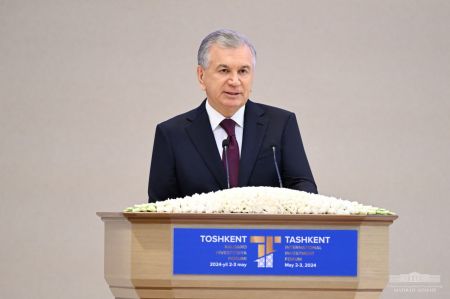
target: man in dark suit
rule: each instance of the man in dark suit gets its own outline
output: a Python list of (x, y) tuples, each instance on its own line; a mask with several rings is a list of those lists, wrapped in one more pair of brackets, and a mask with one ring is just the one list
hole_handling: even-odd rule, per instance
[(249, 98), (253, 81), (256, 58), (256, 51), (248, 39), (239, 33), (231, 30), (218, 30), (208, 35), (202, 42), (199, 49), (197, 74), (199, 82), (207, 97), (198, 108), (175, 117), (158, 125), (156, 129), (148, 190), (149, 202), (157, 201), (224, 189), (230, 187), (255, 186), (281, 186), (317, 194), (317, 188), (306, 157), (295, 115), (290, 112), (277, 108), (252, 102)]

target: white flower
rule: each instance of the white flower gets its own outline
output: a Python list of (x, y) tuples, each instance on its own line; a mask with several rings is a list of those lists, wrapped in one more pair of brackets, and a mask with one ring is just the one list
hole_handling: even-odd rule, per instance
[(182, 198), (170, 199), (154, 203), (142, 204), (135, 205), (126, 209), (125, 212), (148, 212), (171, 213), (240, 213), (263, 214), (326, 214), (349, 215), (371, 215), (375, 214), (388, 215), (395, 214), (387, 210), (375, 207), (363, 205), (355, 201), (350, 201), (322, 195), (312, 194), (295, 190), (282, 188), (264, 187), (243, 187), (223, 190), (215, 192), (196, 194)]

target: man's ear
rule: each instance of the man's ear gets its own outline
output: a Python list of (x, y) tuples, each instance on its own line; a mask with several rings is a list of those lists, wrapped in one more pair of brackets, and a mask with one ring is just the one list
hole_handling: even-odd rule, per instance
[(202, 66), (198, 65), (197, 70), (197, 77), (199, 82), (202, 89), (202, 90), (206, 90), (206, 85), (205, 87), (204, 78), (203, 80), (205, 72)]

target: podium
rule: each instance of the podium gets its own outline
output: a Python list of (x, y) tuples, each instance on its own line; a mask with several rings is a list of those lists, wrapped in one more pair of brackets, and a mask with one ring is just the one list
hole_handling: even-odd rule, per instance
[[(98, 212), (105, 225), (105, 248), (104, 264), (105, 278), (115, 298), (181, 298), (250, 299), (273, 298), (281, 299), (300, 298), (316, 299), (323, 298), (345, 299), (350, 298), (367, 299), (378, 298), (388, 282), (389, 272), (389, 226), (398, 216), (288, 215), (245, 214), (189, 214)], [(178, 229), (214, 229), (269, 230), (278, 232), (289, 231), (356, 231), (357, 236), (356, 251), (356, 274), (343, 276), (337, 275), (272, 275), (174, 274), (174, 232)], [(248, 263), (254, 263), (249, 257)]]

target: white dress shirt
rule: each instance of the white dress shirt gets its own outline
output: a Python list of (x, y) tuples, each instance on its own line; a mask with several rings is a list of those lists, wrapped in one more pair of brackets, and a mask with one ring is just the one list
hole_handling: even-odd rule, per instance
[[(211, 126), (215, 139), (218, 151), (222, 158), (223, 150), (222, 143), (228, 136), (226, 132), (220, 125), (221, 121), (226, 118), (212, 107), (207, 100), (205, 106), (207, 111)], [(244, 105), (230, 118), (236, 122), (235, 133), (239, 148), (239, 154), (241, 154), (244, 121), (245, 105)]]

